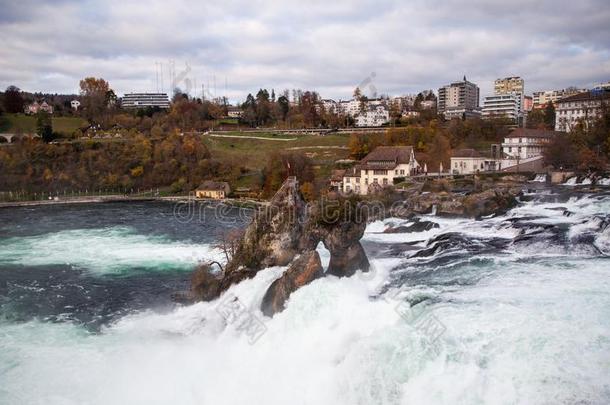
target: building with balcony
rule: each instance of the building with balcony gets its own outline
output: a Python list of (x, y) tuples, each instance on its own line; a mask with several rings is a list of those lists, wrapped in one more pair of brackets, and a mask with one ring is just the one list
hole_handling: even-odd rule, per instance
[[(558, 135), (558, 132), (545, 130), (519, 128), (512, 131), (509, 135), (505, 137), (501, 146), (503, 155), (505, 159), (514, 160), (528, 159), (542, 156), (545, 149), (554, 137)], [(507, 164), (502, 165), (507, 167)]]
[(545, 108), (548, 103), (551, 102), (556, 105), (558, 101), (569, 96), (577, 94), (588, 91), (585, 89), (579, 89), (572, 87), (560, 90), (551, 90), (535, 92), (533, 94), (533, 108)]
[(511, 93), (509, 94), (496, 95), (485, 97), (482, 112), (482, 117), (485, 119), (500, 118), (506, 118), (512, 120), (516, 123), (518, 123), (522, 115), (520, 108), (521, 104), (520, 100), (522, 95), (518, 93)]
[(414, 153), (413, 147), (409, 146), (380, 146), (371, 152), (356, 165), (345, 173), (343, 179), (341, 186), (344, 193), (354, 193), (362, 195), (372, 194), (386, 187), (393, 185), (396, 178), (403, 178), (415, 174), (420, 168)]
[(498, 95), (505, 94), (510, 94), (517, 93), (524, 94), (524, 80), (520, 77), (507, 77), (505, 78), (499, 78), (494, 81), (494, 94)]
[(170, 106), (168, 95), (165, 93), (129, 93), (124, 95), (121, 101), (121, 107), (125, 109), (138, 109), (153, 108), (168, 109)]
[(480, 116), (479, 101), (480, 92), (479, 87), (475, 84), (466, 80), (465, 75), (462, 81), (452, 83), (438, 89), (438, 95), (437, 106), (439, 114), (443, 114), (446, 119), (460, 118), (461, 119), (475, 118)]
[(556, 104), (556, 113), (555, 130), (560, 131), (571, 132), (576, 125), (580, 123), (585, 126), (588, 126), (601, 115), (602, 104), (610, 106), (610, 91), (601, 90), (594, 90), (581, 93), (561, 99)]

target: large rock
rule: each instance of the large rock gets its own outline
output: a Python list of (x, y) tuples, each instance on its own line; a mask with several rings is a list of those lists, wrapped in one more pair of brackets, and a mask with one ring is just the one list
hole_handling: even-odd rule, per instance
[[(331, 253), (328, 275), (348, 276), (360, 269), (366, 271), (369, 267), (369, 262), (359, 241), (363, 234), (366, 226), (366, 218), (361, 218), (358, 214), (358, 200), (334, 196), (329, 206), (320, 203), (313, 207), (308, 207), (301, 196), (296, 179), (288, 178), (266, 208), (258, 211), (242, 237), (235, 245), (234, 253), (222, 272), (213, 274), (207, 266), (202, 266), (195, 271), (191, 285), (191, 289), (186, 296), (190, 301), (214, 299), (231, 286), (253, 276), (260, 270), (266, 267), (291, 265), (284, 280), (276, 284), (277, 292), (272, 291), (270, 308), (279, 308), (291, 291), (319, 274), (311, 269), (322, 268), (313, 262), (307, 262), (307, 266), (302, 265), (305, 257), (309, 260), (319, 259), (314, 251), (321, 240)], [(297, 270), (303, 267), (310, 269), (303, 275)], [(282, 291), (287, 291), (288, 295), (284, 296)]]
[(314, 250), (303, 253), (292, 262), (290, 266), (282, 276), (273, 282), (267, 291), (262, 301), (261, 309), (263, 313), (268, 316), (272, 316), (276, 313), (281, 311), (285, 308), (285, 304), (292, 292), (318, 278), (324, 275), (324, 273), (318, 253)]
[(423, 221), (416, 218), (412, 224), (394, 227), (388, 227), (382, 232), (387, 233), (411, 233), (428, 231), (434, 228), (439, 228), (439, 224), (434, 222), (423, 220)]
[(298, 189), (295, 179), (294, 183), (288, 182), (283, 185), (267, 206), (258, 211), (252, 222), (247, 228), (234, 256), (227, 266), (227, 274), (245, 268), (256, 270), (273, 266), (287, 266), (299, 252), (299, 246), (303, 233), (303, 226), (307, 216), (307, 206)]
[(468, 216), (477, 218), (490, 215), (504, 213), (509, 209), (514, 207), (517, 203), (516, 197), (519, 193), (521, 189), (489, 189), (480, 193), (472, 194), (464, 198), (463, 202), (464, 212)]

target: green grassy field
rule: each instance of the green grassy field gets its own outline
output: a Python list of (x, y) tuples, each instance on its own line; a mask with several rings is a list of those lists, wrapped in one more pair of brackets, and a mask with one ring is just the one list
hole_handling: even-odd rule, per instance
[[(23, 114), (6, 114), (2, 117), (5, 118), (5, 127), (0, 129), (4, 132), (12, 133), (16, 132), (27, 133), (32, 133), (36, 132), (36, 117)], [(52, 117), (53, 131), (66, 135), (70, 135), (77, 129), (88, 124), (84, 119), (76, 117)]]
[(303, 135), (295, 136), (288, 136), (278, 135), (278, 139), (289, 139), (282, 141), (262, 139), (238, 138), (225, 138), (204, 136), (204, 142), (214, 156), (241, 166), (253, 171), (262, 169), (268, 161), (270, 153), (274, 151), (300, 151), (308, 155), (313, 161), (315, 165), (325, 166), (330, 165), (338, 159), (344, 159), (348, 157), (349, 153), (347, 146), (349, 139), (349, 135), (339, 134), (334, 134), (323, 136)]
[(232, 184), (232, 188), (243, 187), (252, 187), (260, 182), (260, 176), (269, 159), (271, 153), (275, 151), (298, 151), (304, 153), (312, 160), (315, 175), (318, 182), (323, 185), (334, 167), (337, 160), (349, 158), (349, 150), (347, 146), (349, 141), (349, 134), (334, 134), (322, 136), (310, 135), (277, 135), (262, 133), (257, 135), (260, 139), (255, 139), (238, 136), (231, 138), (203, 136), (203, 140), (213, 156), (237, 167), (244, 167), (250, 172)]

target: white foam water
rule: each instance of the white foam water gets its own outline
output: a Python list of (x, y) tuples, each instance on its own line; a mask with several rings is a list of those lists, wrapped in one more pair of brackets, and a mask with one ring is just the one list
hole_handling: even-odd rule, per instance
[(87, 229), (67, 230), (35, 236), (4, 238), (0, 252), (0, 264), (17, 264), (33, 266), (50, 265), (70, 265), (100, 274), (127, 272), (134, 268), (153, 270), (162, 270), (168, 268), (189, 270), (200, 261), (222, 259), (219, 251), (208, 246), (185, 242), (172, 241), (163, 236), (139, 235), (134, 229), (127, 227), (110, 227), (101, 229)]
[(567, 181), (563, 183), (563, 185), (572, 186), (579, 184), (577, 182), (578, 178), (576, 177), (572, 177), (567, 180)]
[[(175, 309), (168, 313), (145, 312), (128, 315), (92, 334), (76, 324), (34, 321), (0, 324), (0, 404), (243, 404), (247, 403), (284, 404), (592, 404), (610, 404), (610, 274), (607, 256), (576, 257), (561, 250), (541, 259), (536, 253), (509, 252), (487, 257), (484, 265), (468, 259), (435, 270), (446, 270), (433, 286), (413, 278), (385, 290), (397, 266), (406, 273), (419, 271), (418, 264), (403, 258), (372, 258), (373, 271), (341, 279), (329, 276), (319, 279), (292, 294), (284, 311), (271, 318), (263, 317), (258, 307), (269, 284), (283, 273), (286, 268), (272, 267), (233, 287), (218, 300)], [(581, 198), (562, 203), (524, 203), (502, 217), (478, 221), (425, 217), (440, 224), (434, 231), (510, 239), (519, 233), (517, 228), (502, 226), (502, 220), (543, 215), (542, 224), (568, 224), (568, 239), (596, 230), (602, 222), (586, 218), (608, 211), (608, 200)], [(252, 345), (244, 333), (225, 321), (218, 309), (221, 302), (232, 294), (265, 326), (265, 333)], [(393, 244), (393, 234), (378, 234), (389, 222), (400, 223), (397, 218), (370, 225), (364, 239)], [(403, 312), (405, 300), (417, 302), (425, 298), (421, 317)], [(608, 227), (596, 235), (595, 244), (608, 247)], [(559, 206), (575, 213), (566, 218)], [(325, 262), (329, 254), (320, 246)], [(167, 249), (181, 249), (169, 243)]]
[(537, 174), (533, 180), (531, 181), (533, 182), (537, 182), (542, 183), (546, 182), (547, 176), (546, 174)]

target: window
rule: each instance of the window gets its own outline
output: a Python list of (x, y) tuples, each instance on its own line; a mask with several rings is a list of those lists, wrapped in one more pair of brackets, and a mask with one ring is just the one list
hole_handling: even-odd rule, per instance
[(397, 170), (395, 170), (395, 175), (398, 175), (399, 173), (399, 171)]
[(373, 183), (377, 184), (378, 183), (378, 179), (376, 178), (374, 178), (373, 181)]
[(387, 178), (383, 178), (383, 185), (386, 186), (388, 185), (388, 180)]
[(387, 175), (387, 170), (374, 170), (373, 173), (375, 175)]
[(400, 172), (401, 175), (404, 175), (405, 174), (405, 170), (403, 169), (401, 169)]
[(369, 182), (368, 178), (365, 178), (365, 185), (368, 185), (369, 183)]

